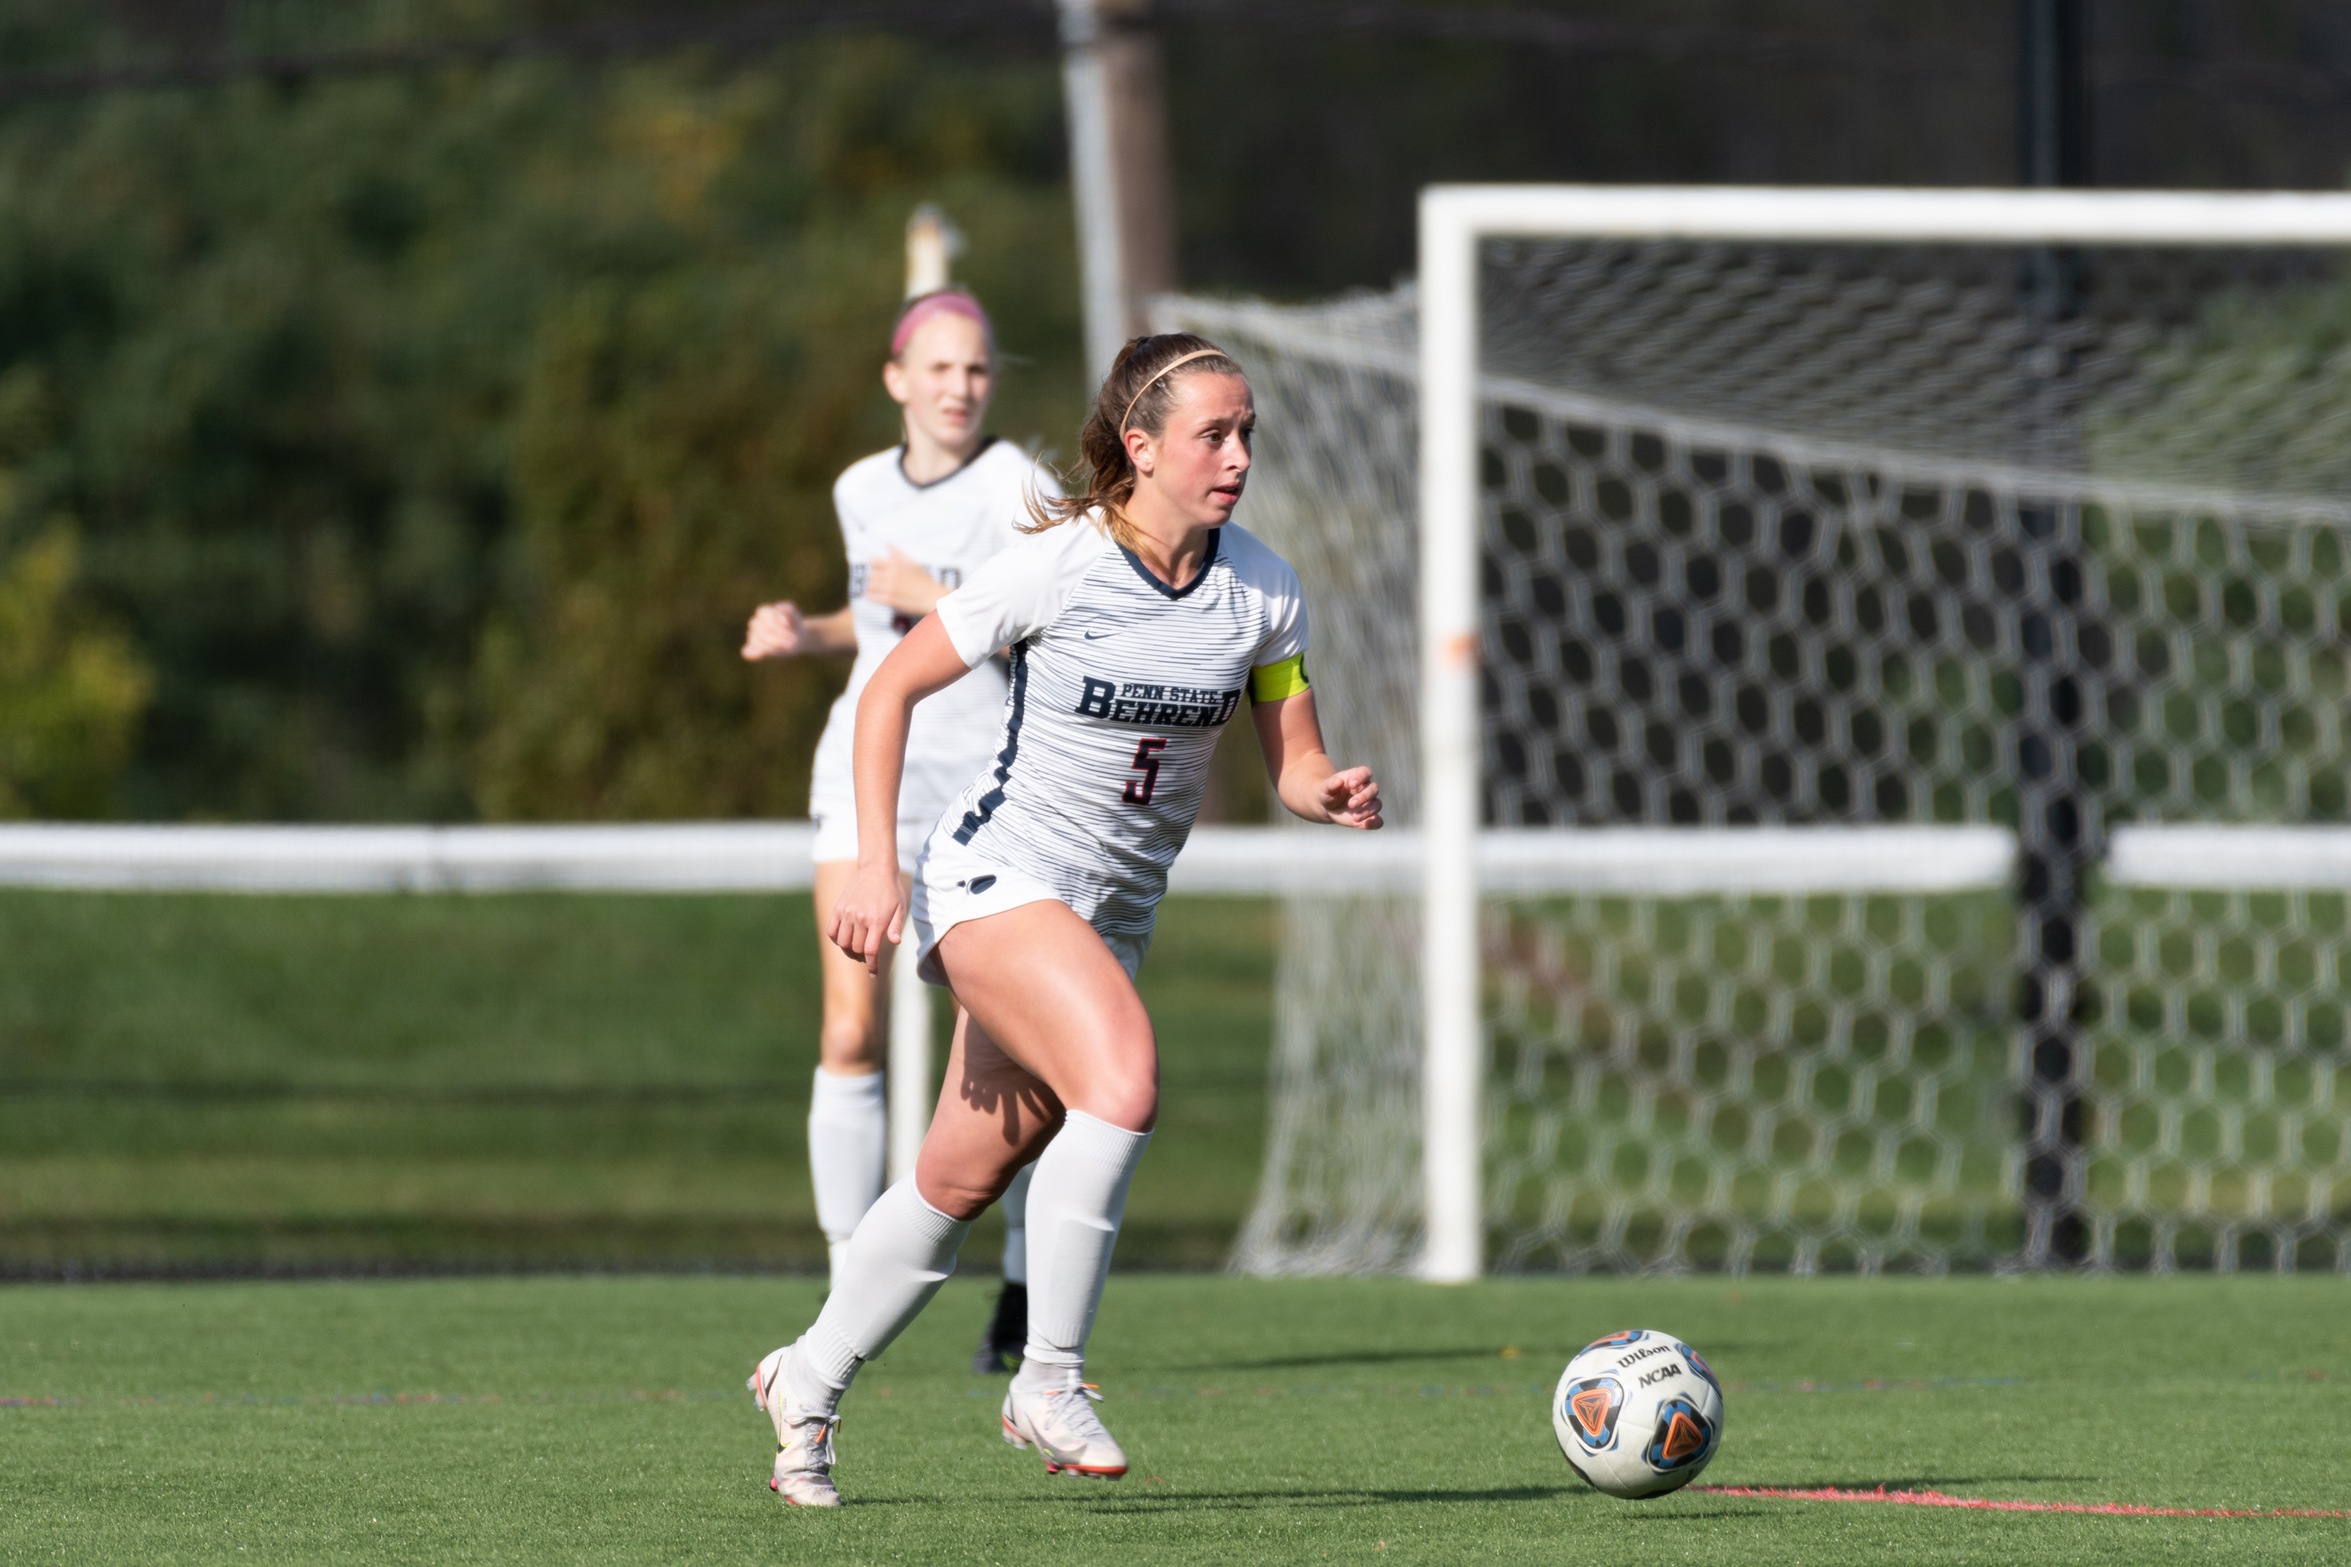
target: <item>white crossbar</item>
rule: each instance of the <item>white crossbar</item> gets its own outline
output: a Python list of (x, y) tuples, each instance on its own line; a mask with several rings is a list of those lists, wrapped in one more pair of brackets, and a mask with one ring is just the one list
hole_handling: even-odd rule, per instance
[(1890, 244), (2209, 246), (2351, 245), (2351, 197), (2337, 193), (1736, 186), (1714, 187), (1444, 185), (1423, 192), (1422, 217), (1479, 236), (1836, 242)]

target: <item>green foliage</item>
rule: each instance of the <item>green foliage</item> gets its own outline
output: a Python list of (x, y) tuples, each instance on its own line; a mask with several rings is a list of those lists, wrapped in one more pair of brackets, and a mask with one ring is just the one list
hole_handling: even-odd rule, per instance
[(821, 603), (836, 592), (832, 557), (813, 528), (793, 529), (794, 516), (822, 515), (829, 456), (843, 448), (846, 431), (788, 417), (796, 391), (855, 408), (845, 376), (824, 387), (822, 370), (796, 378), (758, 300), (732, 305), (669, 289), (622, 295), (605, 289), (574, 299), (543, 331), (517, 426), (515, 478), (530, 596), (495, 622), (484, 642), (476, 694), (486, 717), (473, 771), (481, 804), (489, 816), (579, 818), (804, 813), (807, 752), (835, 685), (831, 670), (805, 663), (747, 669), (725, 634), (764, 595)]
[(57, 526), (0, 562), (0, 816), (87, 816), (100, 812), (129, 754), (135, 726), (153, 688), (151, 673), (119, 634), (73, 624), (67, 604), (77, 565), (73, 532)]
[(36, 528), (10, 527), (11, 516), (23, 514), (15, 464), (27, 449), (37, 449), (46, 435), (51, 409), (40, 377), (23, 367), (0, 378), (0, 818), (33, 815), (79, 817), (103, 814), (130, 753), (154, 684), (152, 673), (125, 637), (90, 613), (79, 588), (79, 549), (75, 527), (63, 517), (48, 517)]
[(593, 67), (531, 61), (403, 75), (23, 103), (0, 114), (0, 371), (38, 373), (55, 406), (54, 438), (24, 464), (26, 506), (81, 518), (90, 593), (132, 633), (157, 672), (155, 708), (115, 808), (137, 815), (308, 818), (736, 812), (795, 809), (830, 672), (744, 670), (729, 664), (749, 607), (779, 592), (838, 599), (838, 547), (826, 492), (834, 472), (896, 431), (876, 373), (900, 279), (899, 226), (918, 199), (940, 200), (975, 239), (967, 273), (998, 311), (1006, 347), (1036, 362), (1014, 376), (998, 427), (1016, 439), (1073, 426), (1078, 409), (1074, 285), (1053, 73), (894, 42), (834, 38), (729, 61), (690, 57)]

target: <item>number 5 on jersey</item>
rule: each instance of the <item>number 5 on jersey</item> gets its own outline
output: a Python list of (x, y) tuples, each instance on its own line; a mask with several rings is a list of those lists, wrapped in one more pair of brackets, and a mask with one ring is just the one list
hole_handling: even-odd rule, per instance
[(1138, 741), (1131, 768), (1142, 776), (1126, 780), (1122, 796), (1126, 803), (1146, 806), (1151, 803), (1161, 765), (1159, 754), (1169, 743), (1165, 738), (1151, 737)]

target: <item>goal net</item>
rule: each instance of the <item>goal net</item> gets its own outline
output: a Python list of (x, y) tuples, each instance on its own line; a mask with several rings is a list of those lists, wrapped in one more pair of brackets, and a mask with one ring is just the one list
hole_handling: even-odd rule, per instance
[[(2329, 826), (2351, 820), (2351, 280), (2343, 199), (1494, 190), (1433, 193), (1423, 212), (1423, 288), (1308, 307), (1172, 299), (1165, 320), (1221, 339), (1250, 366), (1263, 421), (1247, 521), (1298, 564), (1314, 606), (1318, 693), (1336, 750), (1381, 768), (1401, 821), (1423, 827), (1435, 857), (1420, 891), (1297, 894), (1287, 902), (1268, 1170), (1236, 1264), (1256, 1272), (1519, 1269), (1912, 1269), (2054, 1264), (2351, 1269), (2351, 1082), (2340, 971), (2351, 944), (2351, 864)], [(1474, 972), (1453, 982), (1434, 898), (1474, 886)], [(1422, 494), (1423, 461), (1460, 468), (1459, 558), (1426, 536), (1446, 497)], [(1455, 569), (1477, 658), (1447, 687), (1444, 573)], [(1420, 344), (1423, 311), (1473, 332), (1474, 380)], [(1424, 386), (1459, 386), (1459, 447), (1422, 429)], [(1466, 1069), (1468, 1136), (1445, 1102)], [(1475, 1017), (1451, 1029), (1444, 983)], [(1448, 1178), (1476, 1207), (1448, 1220)]]

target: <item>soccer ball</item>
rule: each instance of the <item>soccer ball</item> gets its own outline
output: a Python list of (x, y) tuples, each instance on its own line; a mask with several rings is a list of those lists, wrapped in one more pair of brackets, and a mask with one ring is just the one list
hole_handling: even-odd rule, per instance
[(1702, 1471), (1719, 1447), (1724, 1427), (1723, 1389), (1704, 1359), (1684, 1342), (1654, 1330), (1625, 1330), (1595, 1340), (1570, 1361), (1556, 1387), (1551, 1411), (1555, 1435), (1570, 1467), (1597, 1490), (1624, 1499), (1652, 1497), (1680, 1488)]

